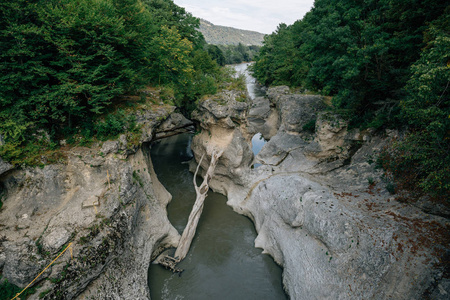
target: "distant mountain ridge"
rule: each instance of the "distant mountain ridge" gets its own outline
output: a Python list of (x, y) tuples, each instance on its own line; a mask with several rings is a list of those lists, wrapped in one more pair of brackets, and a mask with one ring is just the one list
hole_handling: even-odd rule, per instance
[(237, 29), (236, 28), (223, 26), (215, 25), (203, 19), (200, 19), (200, 24), (199, 31), (203, 34), (205, 38), (207, 43), (211, 44), (220, 45), (237, 45), (241, 43), (248, 46), (251, 45), (255, 45), (262, 46), (262, 42), (265, 34), (253, 31)]

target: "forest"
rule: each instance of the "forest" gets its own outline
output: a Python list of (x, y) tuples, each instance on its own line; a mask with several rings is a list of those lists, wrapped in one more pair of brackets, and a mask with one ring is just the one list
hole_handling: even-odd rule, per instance
[(378, 157), (378, 163), (395, 176), (398, 187), (406, 187), (420, 195), (424, 192), (441, 199), (450, 198), (450, 108), (449, 88), (450, 76), (450, 9), (446, 1), (392, 0), (316, 0), (312, 9), (300, 20), (291, 25), (280, 24), (275, 32), (266, 36), (262, 48), (241, 45), (231, 46), (208, 45), (198, 29), (200, 21), (171, 1), (157, 0), (13, 0), (0, 2), (0, 156), (6, 160), (26, 164), (29, 152), (38, 153), (41, 149), (58, 147), (58, 140), (70, 138), (77, 134), (87, 137), (96, 136), (104, 139), (128, 126), (132, 130), (135, 122), (121, 114), (110, 115), (121, 95), (139, 95), (144, 88), (157, 87), (171, 95), (174, 104), (186, 115), (194, 109), (196, 101), (204, 95), (215, 93), (228, 73), (219, 66), (256, 59), (253, 69), (255, 77), (265, 85), (286, 85), (303, 91), (332, 97), (332, 109), (350, 120), (350, 126), (363, 128), (398, 129), (402, 134)]
[(332, 96), (332, 109), (346, 117), (352, 127), (384, 129), (397, 129), (403, 134), (384, 150), (378, 159), (378, 164), (384, 167), (395, 179), (397, 187), (410, 189), (416, 195), (428, 194), (440, 201), (448, 202), (450, 194), (450, 26), (450, 8), (447, 1), (425, 0), (367, 0), (363, 1), (343, 0), (316, 0), (312, 9), (300, 20), (289, 26), (281, 23), (274, 33), (265, 37), (264, 43), (253, 67), (254, 76), (264, 85), (287, 85), (305, 92)]
[(139, 95), (139, 91), (147, 86), (161, 87), (173, 96), (175, 104), (187, 114), (193, 109), (195, 100), (205, 94), (214, 94), (220, 81), (226, 76), (208, 52), (204, 38), (198, 30), (199, 20), (171, 1), (159, 0), (16, 0), (0, 2), (0, 133), (1, 141), (0, 156), (9, 161), (27, 154), (23, 147), (36, 145), (40, 137), (36, 132), (43, 132), (51, 139), (50, 146), (55, 147), (58, 140), (79, 133), (90, 136), (118, 130), (125, 125), (122, 116), (110, 116), (103, 121), (105, 114), (110, 111), (120, 95)]
[(209, 44), (207, 47), (207, 51), (211, 56), (218, 64), (222, 66), (226, 65), (237, 64), (244, 62), (250, 62), (254, 60), (260, 49), (260, 46), (254, 45), (246, 46), (239, 42), (238, 45), (215, 45)]

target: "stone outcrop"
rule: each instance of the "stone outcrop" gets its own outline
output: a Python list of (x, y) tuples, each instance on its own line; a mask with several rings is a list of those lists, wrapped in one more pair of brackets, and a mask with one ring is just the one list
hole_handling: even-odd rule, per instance
[[(170, 107), (162, 107), (156, 111), (140, 111), (136, 121), (142, 125), (141, 141), (137, 144), (131, 144), (126, 133), (115, 141), (108, 141), (90, 148), (73, 148), (67, 154), (67, 164), (48, 165), (42, 168), (28, 168), (13, 170), (8, 165), (0, 174), (0, 184), (3, 206), (0, 212), (0, 271), (4, 280), (23, 288), (34, 279), (68, 244), (72, 243), (71, 251), (67, 250), (37, 281), (38, 291), (28, 299), (38, 299), (41, 292), (43, 299), (149, 299), (147, 273), (152, 256), (156, 256), (165, 247), (178, 245), (179, 234), (167, 219), (166, 206), (172, 197), (159, 182), (154, 172), (147, 145), (140, 142), (152, 140), (156, 133), (186, 126), (186, 120), (177, 115), (170, 117), (174, 109)], [(165, 120), (172, 120), (169, 126), (158, 127)]]
[(184, 132), (187, 130), (195, 131), (194, 130), (193, 122), (189, 120), (179, 113), (171, 113), (157, 128), (155, 136), (152, 140), (160, 139), (166, 137)]
[(1, 176), (4, 172), (5, 173), (10, 170), (13, 169), (13, 166), (10, 164), (4, 161), (0, 158), (0, 174)]
[[(229, 183), (233, 182), (236, 184), (245, 184), (239, 181), (240, 178), (244, 178), (244, 173), (247, 172), (253, 160), (253, 154), (249, 145), (251, 137), (246, 131), (246, 127), (242, 125), (245, 121), (247, 116), (248, 103), (236, 101), (237, 95), (231, 91), (218, 96), (216, 99), (208, 99), (200, 103), (198, 109), (192, 114), (193, 120), (198, 121), (203, 130), (194, 136), (192, 144), (193, 152), (197, 161), (199, 161), (203, 153), (209, 154), (213, 152), (213, 149), (220, 150), (225, 150), (216, 168), (214, 177), (221, 179), (213, 181), (216, 184), (211, 186), (214, 190), (225, 194)], [(206, 156), (204, 160), (203, 170), (207, 169), (210, 157)]]
[[(291, 94), (287, 86), (268, 89), (267, 95), (244, 103), (241, 92), (228, 91), (201, 102), (192, 117), (202, 128), (193, 138), (192, 147), (196, 160), (214, 150), (224, 151), (210, 183), (211, 188), (228, 196), (228, 203), (235, 211), (252, 218), (258, 233), (255, 244), (273, 257), (283, 268), (283, 281), (285, 289), (292, 299), (447, 299), (450, 292), (448, 276), (448, 221), (404, 203), (388, 192), (380, 170), (375, 169), (374, 160), (386, 142), (385, 138), (370, 131), (349, 130), (346, 122), (338, 116), (322, 110), (327, 106), (321, 96)], [(178, 245), (179, 235), (167, 219), (166, 206), (171, 197), (157, 179), (144, 143), (190, 127), (190, 122), (174, 112), (174, 107), (161, 107), (137, 112), (136, 120), (142, 131), (137, 141), (131, 141), (128, 134), (121, 135), (117, 140), (95, 145), (91, 148), (76, 148), (69, 151), (67, 163), (17, 170), (0, 159), (0, 194), (3, 206), (0, 212), (0, 273), (10, 282), (21, 287), (27, 284), (71, 242), (73, 246), (39, 278), (38, 291), (29, 298), (60, 299), (149, 299), (147, 272), (150, 261), (166, 247)], [(259, 131), (269, 140), (255, 158), (252, 152), (251, 137)], [(211, 157), (204, 157), (203, 173)]]
[(308, 123), (315, 120), (317, 117), (317, 113), (325, 109), (325, 105), (322, 96), (295, 94), (290, 94), (286, 88), (280, 87), (280, 91), (278, 93), (269, 88), (268, 94), (268, 98), (276, 107), (280, 114), (280, 118), (281, 122), (279, 130), (289, 133), (297, 134), (303, 131), (303, 127)]
[(277, 132), (279, 127), (279, 114), (274, 104), (270, 102), (268, 98), (264, 97), (257, 97), (253, 99), (248, 113), (247, 122), (252, 125), (249, 127), (251, 132), (254, 133), (260, 132), (265, 139), (269, 139), (273, 137)]
[[(446, 299), (450, 291), (445, 272), (448, 249), (448, 220), (429, 214), (398, 200), (388, 192), (380, 170), (375, 169), (374, 159), (387, 141), (382, 135), (375, 135), (370, 131), (349, 130), (347, 124), (339, 116), (322, 111), (325, 106), (322, 96), (292, 95), (287, 87), (278, 87), (267, 90), (267, 99), (256, 98), (249, 106), (248, 113), (240, 112), (240, 118), (231, 118), (235, 113), (233, 101), (225, 101), (222, 106), (207, 102), (193, 115), (203, 129), (193, 140), (192, 146), (196, 159), (200, 158), (209, 146), (222, 147), (225, 159), (221, 160), (220, 176), (214, 177), (211, 182), (212, 188), (228, 196), (228, 203), (236, 212), (246, 215), (254, 221), (258, 234), (255, 244), (269, 254), (284, 268), (283, 277), (284, 286), (291, 299), (422, 299), (428, 297), (435, 299)], [(271, 137), (253, 161), (263, 165), (251, 169), (251, 134), (264, 129), (270, 115), (279, 115), (277, 133)], [(315, 119), (315, 133), (311, 133), (306, 125)]]

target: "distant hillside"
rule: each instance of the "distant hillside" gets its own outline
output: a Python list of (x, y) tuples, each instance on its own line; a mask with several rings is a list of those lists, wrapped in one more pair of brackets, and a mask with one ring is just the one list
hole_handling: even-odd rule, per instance
[(261, 46), (263, 40), (264, 34), (258, 32), (238, 29), (230, 27), (221, 26), (215, 25), (205, 20), (201, 19), (199, 31), (203, 34), (208, 44), (223, 45), (238, 45), (240, 42), (244, 45), (256, 45)]

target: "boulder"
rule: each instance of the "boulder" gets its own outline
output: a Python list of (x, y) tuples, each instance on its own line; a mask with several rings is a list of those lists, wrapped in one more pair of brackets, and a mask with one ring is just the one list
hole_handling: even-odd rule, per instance
[(193, 122), (184, 117), (182, 114), (178, 113), (173, 113), (159, 125), (156, 131), (157, 133), (162, 132), (173, 131), (178, 129), (187, 127), (193, 125)]
[(119, 149), (119, 141), (107, 141), (105, 142), (104, 142), (100, 151), (101, 152), (105, 155), (109, 154), (110, 153), (117, 153), (117, 152)]
[(279, 102), (278, 101), (282, 96), (290, 94), (290, 90), (288, 86), (274, 86), (276, 87), (272, 87), (268, 88), (267, 93), (266, 91), (267, 97), (272, 104), (275, 105)]
[(47, 229), (42, 239), (43, 248), (51, 253), (56, 253), (64, 245), (68, 242), (71, 236), (71, 232), (62, 227), (63, 226), (59, 227), (47, 228)]
[(326, 108), (322, 96), (295, 94), (293, 95), (285, 95), (278, 98), (277, 108), (279, 109), (281, 117), (281, 123), (280, 130), (288, 132), (297, 133), (302, 132), (305, 125), (316, 120), (318, 113)]

